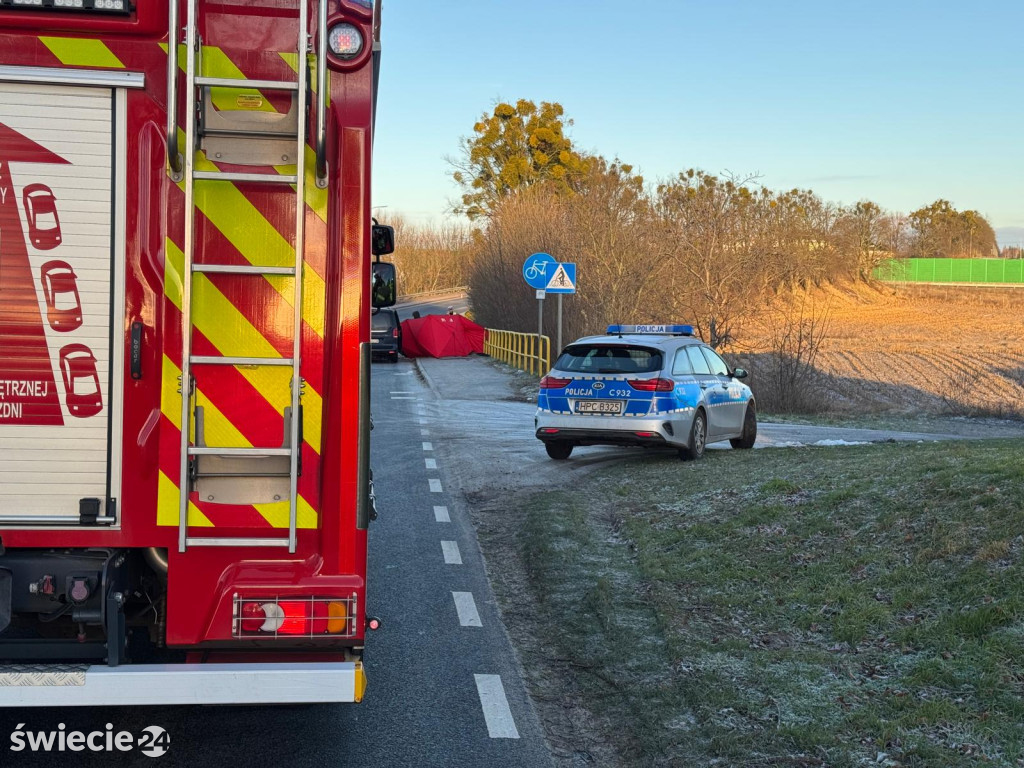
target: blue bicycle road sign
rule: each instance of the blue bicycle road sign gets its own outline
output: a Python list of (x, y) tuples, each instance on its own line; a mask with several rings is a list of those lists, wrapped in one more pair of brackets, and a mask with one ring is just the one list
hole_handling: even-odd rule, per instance
[(525, 261), (523, 267), (523, 277), (527, 284), (536, 289), (545, 289), (556, 268), (557, 261), (550, 254), (539, 252), (528, 257)]

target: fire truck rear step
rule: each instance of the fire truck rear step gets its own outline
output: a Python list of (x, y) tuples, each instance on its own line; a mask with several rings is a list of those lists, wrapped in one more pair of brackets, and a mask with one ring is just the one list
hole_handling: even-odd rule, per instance
[[(217, 162), (259, 166), (293, 164), (303, 152), (295, 143), (299, 137), (299, 113), (305, 114), (304, 103), (298, 96), (306, 90), (298, 81), (254, 80), (206, 77), (194, 77), (194, 83), (202, 92), (201, 108), (198, 115), (201, 146), (208, 158)], [(274, 90), (291, 92), (291, 103), (287, 113), (260, 110), (265, 101), (261, 94), (240, 94), (235, 98), (239, 109), (218, 109), (213, 100), (212, 88), (247, 90)]]
[[(195, 410), (195, 445), (188, 448), (188, 454), (192, 459), (192, 475), (195, 490), (201, 501), (213, 504), (266, 504), (286, 501), (290, 492), (291, 470), (291, 408), (285, 408), (282, 447), (219, 447), (206, 445), (204, 409), (198, 405)], [(301, 461), (298, 472), (301, 476)], [(301, 429), (299, 442), (301, 446)]]
[[(201, 76), (198, 0), (188, 0), (185, 30), (186, 130), (183, 176), (185, 199), (184, 268), (182, 286), (182, 359), (179, 519), (179, 552), (191, 546), (282, 546), (294, 554), (297, 545), (298, 481), (301, 471), (303, 382), (301, 376), (302, 276), (305, 242), (305, 198), (310, 46), (307, 31), (310, 0), (300, 0), (297, 24), (297, 76), (295, 81), (253, 80)], [(196, 273), (248, 276), (282, 275), (293, 278), (292, 354), (287, 358), (193, 355), (192, 276)], [(195, 264), (196, 242), (195, 183), (209, 181), (295, 186), (294, 266), (240, 266), (221, 264)], [(291, 402), (283, 411), (283, 443), (281, 447), (218, 447), (205, 444), (203, 408), (195, 403), (196, 388), (192, 365), (291, 367)], [(194, 490), (200, 503), (241, 504), (288, 502), (288, 538), (194, 537), (189, 535), (189, 497)], [(258, 94), (239, 94), (237, 110), (217, 110), (213, 103), (212, 88), (286, 91), (293, 95), (288, 113), (259, 111), (263, 98)], [(196, 170), (196, 150), (201, 147), (209, 161), (267, 167), (295, 165), (294, 174)], [(326, 24), (326, 0), (320, 0), (318, 8), (321, 36)], [(317, 56), (318, 83), (325, 83), (325, 56)], [(177, 68), (169, 64), (170, 93), (176, 92)], [(172, 14), (170, 40), (179, 40), (176, 14)], [(319, 162), (316, 180), (321, 183)], [(195, 441), (189, 440), (194, 426)]]

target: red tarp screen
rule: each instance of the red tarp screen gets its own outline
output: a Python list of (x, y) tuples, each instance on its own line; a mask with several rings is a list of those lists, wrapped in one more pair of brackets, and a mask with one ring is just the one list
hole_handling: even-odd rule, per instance
[(402, 353), (408, 357), (456, 357), (467, 356), (473, 353), (482, 354), (486, 332), (485, 329), (461, 315), (428, 315), (423, 317), (409, 319), (402, 322)]

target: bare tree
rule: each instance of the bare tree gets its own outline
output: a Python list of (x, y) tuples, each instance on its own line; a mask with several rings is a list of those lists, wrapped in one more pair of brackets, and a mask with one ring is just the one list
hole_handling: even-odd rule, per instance
[(381, 218), (381, 222), (395, 227), (396, 250), (392, 258), (398, 270), (402, 294), (408, 294), (465, 286), (472, 256), (472, 230), (460, 221), (447, 220), (439, 223), (413, 224), (399, 214), (392, 214)]

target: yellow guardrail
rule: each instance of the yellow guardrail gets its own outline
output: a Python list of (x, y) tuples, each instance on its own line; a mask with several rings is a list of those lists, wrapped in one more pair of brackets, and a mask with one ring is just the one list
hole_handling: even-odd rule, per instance
[(484, 352), (492, 357), (522, 370), (538, 376), (546, 374), (551, 367), (551, 342), (548, 336), (495, 329), (486, 329)]

